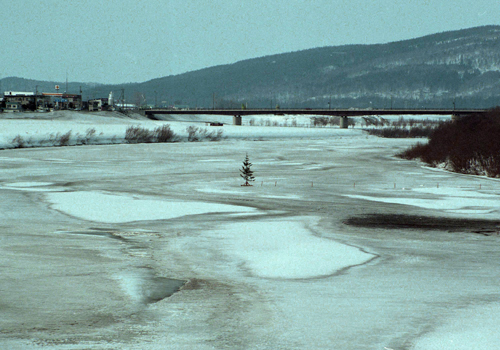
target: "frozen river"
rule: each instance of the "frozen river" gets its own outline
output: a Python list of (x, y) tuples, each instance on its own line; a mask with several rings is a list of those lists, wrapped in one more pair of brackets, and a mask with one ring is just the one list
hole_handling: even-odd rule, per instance
[[(60, 147), (0, 150), (0, 349), (404, 349), (494, 349), (500, 341), (500, 243), (500, 181), (448, 173), (392, 157), (415, 141), (382, 139), (365, 135), (361, 130), (240, 127), (224, 127), (228, 139), (218, 142)], [(253, 187), (242, 187), (238, 171), (247, 152), (257, 179)], [(50, 124), (58, 130), (85, 129), (92, 123), (67, 120)], [(116, 129), (123, 131), (126, 121), (97, 121), (106, 138)], [(25, 124), (36, 135), (36, 121)], [(11, 120), (0, 126), (14, 128)]]

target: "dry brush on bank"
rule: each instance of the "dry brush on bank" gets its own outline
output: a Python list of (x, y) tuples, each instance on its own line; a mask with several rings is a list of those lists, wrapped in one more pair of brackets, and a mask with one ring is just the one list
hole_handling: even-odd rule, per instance
[(6, 146), (1, 147), (1, 149), (10, 148), (58, 147), (63, 146), (94, 145), (117, 144), (126, 143), (130, 144), (149, 143), (162, 143), (186, 141), (194, 142), (197, 141), (219, 141), (224, 139), (224, 134), (222, 129), (211, 131), (206, 128), (200, 128), (195, 126), (191, 126), (186, 129), (187, 137), (177, 135), (171, 128), (169, 124), (165, 124), (154, 129), (150, 129), (137, 125), (128, 126), (125, 132), (125, 135), (121, 137), (106, 135), (102, 132), (98, 134), (95, 128), (88, 128), (84, 134), (75, 133), (71, 130), (66, 132), (60, 132), (48, 134), (30, 134), (26, 132), (27, 136), (21, 134), (17, 135), (10, 140)]
[(399, 154), (402, 159), (418, 159), (434, 167), (442, 167), (448, 170), (460, 173), (478, 175), (484, 175), (490, 177), (500, 177), (500, 107), (491, 110), (485, 115), (472, 115), (441, 125), (432, 132), (427, 144), (418, 144)]
[(168, 124), (163, 125), (152, 130), (139, 126), (130, 126), (126, 129), (125, 140), (129, 143), (133, 144), (140, 143), (157, 143), (174, 142), (178, 141), (178, 137), (176, 135), (172, 130)]
[[(376, 128), (365, 129), (365, 131), (372, 135), (387, 138), (426, 138), (430, 136), (435, 129), (446, 122), (442, 120), (436, 120), (422, 119), (420, 120), (411, 118), (409, 119), (405, 119), (401, 117), (397, 120), (392, 121), (382, 118), (367, 117), (362, 119), (365, 121), (366, 126), (372, 126)], [(376, 127), (382, 126), (382, 128), (378, 128)]]
[(64, 133), (57, 132), (48, 135), (48, 138), (35, 138), (33, 135), (27, 138), (20, 135), (14, 137), (11, 142), (13, 148), (49, 147), (58, 147), (74, 145), (81, 145), (94, 144), (98, 143), (95, 128), (88, 128), (85, 135), (77, 133), (73, 136), (72, 130)]

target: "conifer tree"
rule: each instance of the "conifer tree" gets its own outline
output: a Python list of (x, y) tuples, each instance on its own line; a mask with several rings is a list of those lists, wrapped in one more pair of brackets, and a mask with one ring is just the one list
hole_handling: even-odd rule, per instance
[(251, 169), (252, 163), (250, 163), (249, 158), (247, 153), (246, 156), (243, 162), (243, 166), (240, 170), (241, 174), (239, 175), (245, 180), (245, 184), (241, 186), (253, 186), (248, 182), (255, 181), (255, 179), (253, 175), (253, 171)]

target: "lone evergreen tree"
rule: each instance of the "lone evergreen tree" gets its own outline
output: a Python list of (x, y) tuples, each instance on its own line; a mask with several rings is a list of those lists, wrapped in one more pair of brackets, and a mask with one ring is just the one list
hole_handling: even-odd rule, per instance
[(241, 186), (253, 186), (248, 182), (255, 181), (255, 179), (253, 175), (253, 171), (251, 169), (252, 163), (250, 163), (249, 158), (247, 153), (246, 156), (243, 162), (243, 166), (240, 170), (241, 174), (239, 175), (245, 180), (245, 184)]

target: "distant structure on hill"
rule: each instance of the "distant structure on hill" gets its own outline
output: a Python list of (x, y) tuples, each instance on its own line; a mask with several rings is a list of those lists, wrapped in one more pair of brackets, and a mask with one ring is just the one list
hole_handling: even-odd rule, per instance
[(35, 111), (40, 112), (47, 112), (51, 110), (79, 110), (100, 111), (122, 109), (129, 110), (138, 108), (135, 104), (115, 103), (112, 91), (107, 98), (96, 98), (83, 102), (81, 94), (55, 93), (16, 91), (5, 91), (3, 96), (0, 100), (0, 112), (10, 113)]
[(5, 91), (1, 107), (4, 112), (42, 111), (47, 111), (51, 109), (65, 109), (82, 110), (82, 96), (77, 94), (57, 93), (21, 92), (22, 91)]

